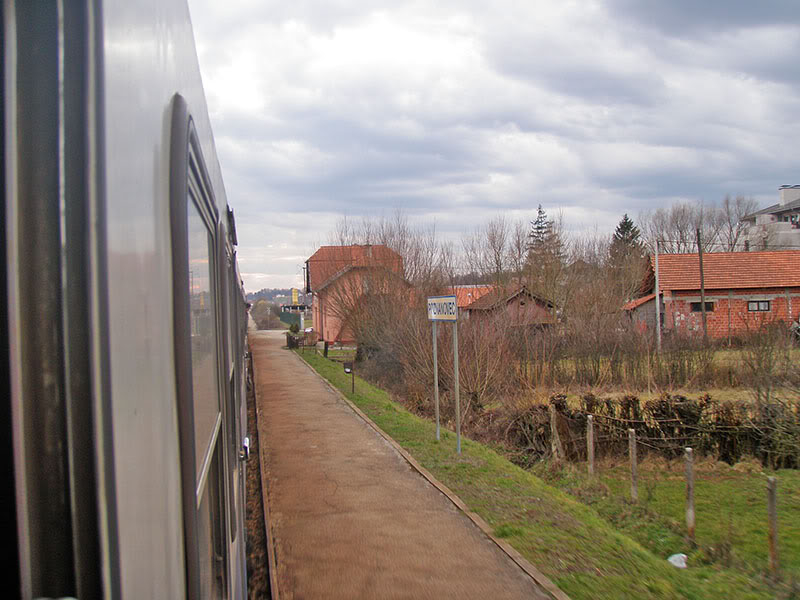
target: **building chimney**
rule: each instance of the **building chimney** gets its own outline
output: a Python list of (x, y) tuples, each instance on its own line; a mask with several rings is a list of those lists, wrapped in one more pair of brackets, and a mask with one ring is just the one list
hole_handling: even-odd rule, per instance
[(780, 200), (779, 202), (782, 207), (794, 201), (800, 200), (800, 185), (783, 185), (779, 187)]

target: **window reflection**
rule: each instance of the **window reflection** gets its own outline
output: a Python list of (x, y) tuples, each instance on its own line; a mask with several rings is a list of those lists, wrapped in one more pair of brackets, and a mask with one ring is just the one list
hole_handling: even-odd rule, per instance
[(219, 412), (218, 390), (217, 386), (216, 353), (217, 348), (214, 303), (211, 284), (210, 235), (202, 218), (193, 203), (188, 202), (189, 277), (191, 316), (191, 345), (195, 434), (196, 474), (198, 478), (202, 470)]

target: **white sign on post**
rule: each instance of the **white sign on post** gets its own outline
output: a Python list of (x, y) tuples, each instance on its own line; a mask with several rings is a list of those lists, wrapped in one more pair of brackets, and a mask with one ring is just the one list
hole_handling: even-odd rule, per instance
[(428, 319), (432, 321), (457, 321), (458, 315), (457, 302), (455, 294), (450, 296), (444, 296), (428, 297), (427, 301), (428, 315)]
[(438, 361), (437, 338), (437, 321), (449, 321), (453, 323), (454, 369), (454, 386), (457, 448), (457, 453), (461, 454), (460, 423), (459, 380), (457, 324), (458, 314), (457, 299), (455, 295), (445, 296), (427, 297), (428, 320), (432, 321), (433, 333), (434, 386), (436, 426), (436, 440), (440, 439), (439, 399), (438, 388)]

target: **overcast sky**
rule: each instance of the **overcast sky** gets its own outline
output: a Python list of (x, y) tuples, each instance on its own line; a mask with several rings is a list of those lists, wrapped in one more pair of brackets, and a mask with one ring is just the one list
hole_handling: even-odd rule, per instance
[(401, 207), (412, 222), (433, 223), (444, 237), (471, 230), (499, 213), (531, 220), (540, 202), (551, 216), (560, 212), (567, 230), (612, 230), (624, 212), (632, 215), (682, 199), (717, 203), (726, 193), (753, 196), (762, 207), (777, 202), (779, 185), (800, 183), (800, 5), (796, 0), (607, 0), (603, 1), (527, 0), (350, 1), (346, 0), (189, 0), (201, 69), (228, 198), (237, 215), (240, 265), (247, 290), (302, 285), (301, 264), (328, 235), (339, 216), (390, 215)]

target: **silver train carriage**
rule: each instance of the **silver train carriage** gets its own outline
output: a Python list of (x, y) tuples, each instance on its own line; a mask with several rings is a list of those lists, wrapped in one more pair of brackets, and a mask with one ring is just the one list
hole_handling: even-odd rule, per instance
[(3, 486), (11, 507), (1, 519), (6, 561), (19, 575), (6, 577), (7, 597), (144, 598), (245, 598), (246, 590), (244, 513), (246, 444), (245, 301), (236, 260), (236, 229), (224, 189), (209, 122), (186, 0), (4, 0), (2, 18), (3, 245), (5, 311), (0, 316), (4, 356), (0, 366)]

